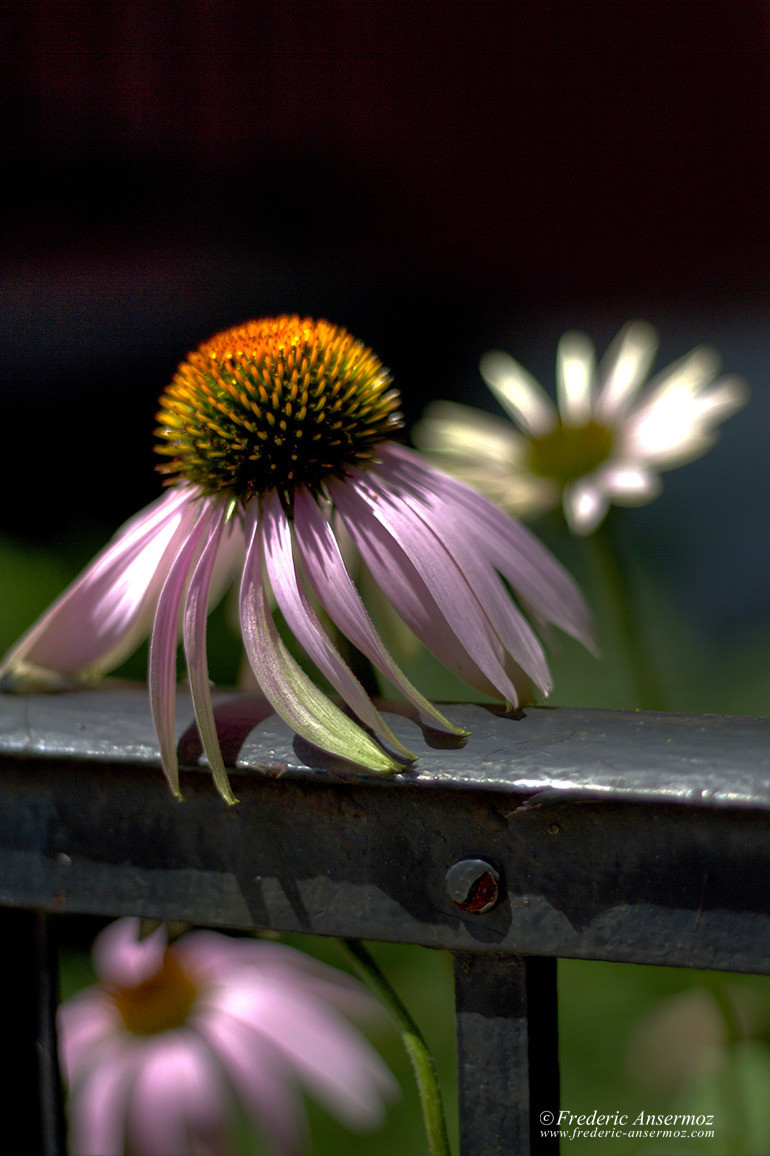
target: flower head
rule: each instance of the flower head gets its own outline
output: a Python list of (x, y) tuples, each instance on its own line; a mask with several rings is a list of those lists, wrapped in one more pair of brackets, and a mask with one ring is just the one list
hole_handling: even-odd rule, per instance
[(627, 505), (647, 503), (661, 491), (659, 472), (698, 458), (714, 443), (718, 424), (741, 407), (748, 397), (744, 384), (735, 377), (717, 379), (718, 359), (713, 351), (699, 347), (657, 375), (640, 391), (658, 348), (655, 333), (644, 323), (630, 323), (620, 332), (597, 368), (592, 343), (581, 333), (564, 334), (557, 349), (557, 408), (529, 373), (503, 351), (488, 352), (481, 360), (482, 376), (519, 431), (501, 419), (464, 406), (443, 402), (431, 404), (415, 432), (415, 441), (441, 465), (479, 489), (512, 513), (530, 516), (562, 504), (568, 525), (575, 534), (589, 534), (600, 524), (612, 503)]
[[(534, 537), (475, 491), (424, 463), (415, 453), (386, 439), (401, 425), (398, 395), (374, 353), (336, 326), (294, 316), (251, 322), (219, 334), (188, 356), (161, 399), (158, 430), (169, 491), (130, 521), (9, 653), (0, 670), (16, 689), (43, 686), (59, 679), (90, 679), (114, 668), (150, 632), (149, 693), (165, 772), (174, 793), (179, 793), (175, 727), (176, 657), (180, 616), (192, 700), (205, 752), (220, 793), (234, 802), (218, 742), (207, 671), (206, 622), (208, 609), (235, 577), (240, 579), (239, 615), (242, 639), (253, 676), (271, 704), (295, 731), (326, 751), (376, 772), (397, 771), (415, 757), (394, 736), (326, 633), (315, 607), (435, 725), (462, 733), (405, 678), (375, 631), (340, 550), (340, 526), (394, 609), (424, 644), (472, 686), (515, 704), (535, 687), (547, 694), (551, 680), (540, 642), (504, 582), (539, 624), (553, 623), (590, 645), (591, 627), (584, 601), (571, 578)], [(272, 618), (272, 598), (299, 644), (359, 721), (355, 721), (318, 689), (289, 653)]]
[(384, 1100), (395, 1092), (394, 1079), (370, 1044), (348, 1021), (348, 1015), (368, 1014), (377, 1006), (354, 979), (283, 945), (195, 930), (169, 946), (163, 926), (140, 940), (140, 920), (127, 918), (109, 925), (96, 940), (93, 954), (99, 984), (81, 992), (59, 1008), (59, 1034), (63, 1068), (70, 1088), (69, 1109), (73, 1152), (80, 1156), (188, 1156), (226, 1156), (235, 1105), (248, 1114), (278, 1156), (299, 1153), (305, 1129), (300, 1088), (308, 1091), (349, 1127), (366, 1130), (382, 1120)]
[(161, 398), (159, 421), (160, 452), (173, 460), (160, 469), (178, 482), (193, 483), (205, 494), (222, 494), (245, 503), (275, 488), (291, 510), (293, 490), (301, 485), (317, 496), (331, 478), (344, 478), (351, 467), (369, 465), (380, 442), (402, 426), (399, 393), (391, 387), (391, 377), (374, 353), (340, 327), (293, 316), (249, 322), (214, 336), (190, 354)]

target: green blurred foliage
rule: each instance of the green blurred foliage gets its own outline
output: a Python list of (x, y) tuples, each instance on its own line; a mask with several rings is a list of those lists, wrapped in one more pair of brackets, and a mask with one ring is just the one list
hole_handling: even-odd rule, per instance
[(52, 550), (39, 547), (25, 546), (0, 538), (0, 569), (2, 593), (0, 600), (0, 653), (4, 653), (35, 618), (61, 591), (72, 575), (66, 564)]
[(648, 1114), (713, 1115), (714, 1137), (671, 1137), (645, 1138), (586, 1136), (561, 1140), (561, 1153), (579, 1156), (763, 1156), (770, 1151), (770, 978), (573, 960), (559, 962), (559, 1004), (562, 1075), (562, 1108), (577, 1114), (625, 1113), (631, 1121)]

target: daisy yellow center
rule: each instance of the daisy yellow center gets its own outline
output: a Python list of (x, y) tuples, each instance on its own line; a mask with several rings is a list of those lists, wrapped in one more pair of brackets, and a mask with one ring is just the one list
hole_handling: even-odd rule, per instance
[(158, 418), (159, 452), (171, 459), (159, 468), (173, 481), (191, 481), (210, 494), (223, 493), (245, 502), (273, 488), (288, 496), (299, 483), (317, 492), (327, 478), (344, 476), (351, 467), (368, 465), (376, 453), (376, 446), (403, 425), (398, 392), (392, 388), (390, 375), (373, 352), (339, 326), (296, 316), (283, 316), (244, 323), (214, 336), (189, 355), (162, 396)]
[(134, 1034), (145, 1036), (175, 1029), (186, 1023), (198, 994), (196, 984), (174, 954), (173, 949), (166, 949), (160, 969), (145, 981), (130, 987), (111, 987), (109, 992), (126, 1030)]
[(540, 476), (553, 479), (563, 486), (591, 473), (610, 457), (613, 447), (614, 438), (611, 430), (597, 422), (591, 421), (581, 426), (567, 426), (559, 422), (549, 433), (529, 440), (529, 467), (532, 472)]

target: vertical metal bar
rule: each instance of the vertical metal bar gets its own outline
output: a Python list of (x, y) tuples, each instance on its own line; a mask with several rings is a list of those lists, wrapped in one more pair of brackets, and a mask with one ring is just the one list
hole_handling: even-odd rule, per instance
[(549, 1112), (558, 1117), (558, 1069), (555, 959), (529, 959), (481, 953), (458, 953), (455, 957), (455, 993), (458, 1046), (458, 1070), (461, 1156), (556, 1156), (559, 1142), (548, 1134)]
[(530, 957), (524, 960), (527, 987), (529, 1072), (530, 1076), (530, 1135), (533, 1156), (558, 1156), (560, 1142), (553, 1134), (559, 1114), (560, 1091), (558, 1036), (557, 959), (545, 957)]
[(58, 1000), (58, 966), (50, 917), (41, 912), (7, 908), (0, 916), (0, 926), (3, 930), (3, 950), (0, 954), (0, 985), (6, 994), (3, 1011), (5, 1037), (12, 1060), (0, 1082), (0, 1097), (4, 1118), (24, 1121), (24, 1151), (31, 1156), (63, 1156), (66, 1150), (63, 1104), (59, 1074), (56, 1034), (56, 1008)]
[(38, 967), (38, 1043), (41, 1127), (45, 1156), (64, 1156), (66, 1149), (66, 1129), (63, 1094), (59, 1063), (57, 1027), (57, 1012), (59, 1000), (59, 963), (54, 918), (42, 912), (35, 912)]

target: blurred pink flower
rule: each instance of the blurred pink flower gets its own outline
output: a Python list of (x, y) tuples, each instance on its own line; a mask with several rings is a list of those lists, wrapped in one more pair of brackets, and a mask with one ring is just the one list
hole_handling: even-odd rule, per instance
[[(65, 679), (89, 680), (115, 668), (150, 632), (149, 692), (164, 770), (174, 793), (179, 795), (175, 726), (176, 656), (180, 623), (197, 724), (216, 785), (227, 802), (234, 802), (217, 738), (206, 657), (206, 613), (234, 578), (240, 578), (240, 630), (254, 679), (276, 711), (297, 733), (327, 751), (378, 773), (392, 773), (414, 759), (413, 754), (396, 739), (325, 631), (315, 609), (319, 606), (338, 630), (435, 725), (463, 734), (406, 679), (376, 632), (343, 558), (340, 541), (351, 542), (384, 596), (411, 630), (444, 664), (477, 689), (514, 705), (537, 689), (548, 694), (550, 675), (541, 643), (505, 584), (540, 627), (552, 623), (591, 646), (592, 630), (588, 610), (572, 578), (531, 534), (470, 488), (428, 466), (413, 452), (386, 439), (402, 422), (390, 377), (375, 355), (340, 328), (293, 316), (248, 323), (218, 335), (188, 356), (161, 400), (160, 451), (173, 459), (163, 470), (173, 475), (170, 492), (132, 519), (5, 657), (0, 672), (17, 689), (38, 689)], [(272, 618), (273, 598), (291, 632), (362, 726), (321, 692), (288, 652)]]
[(717, 355), (708, 348), (698, 348), (661, 372), (640, 392), (657, 350), (657, 337), (648, 325), (638, 322), (624, 326), (597, 367), (592, 343), (580, 332), (565, 333), (557, 347), (557, 408), (535, 379), (507, 353), (492, 350), (481, 359), (481, 375), (517, 429), (504, 419), (449, 401), (430, 404), (414, 431), (415, 442), (441, 466), (478, 489), (510, 513), (531, 517), (561, 504), (569, 528), (577, 535), (591, 534), (602, 521), (611, 504), (632, 505), (650, 502), (661, 491), (660, 472), (698, 458), (715, 443), (717, 426), (745, 403), (748, 395), (744, 383), (733, 376), (716, 380), (719, 367)]
[(79, 993), (59, 1008), (59, 1034), (63, 1068), (69, 1085), (70, 1140), (74, 1156), (226, 1156), (231, 1156), (228, 1138), (236, 1110), (245, 1111), (277, 1156), (292, 1156), (304, 1149), (306, 1123), (300, 1088), (310, 1093), (351, 1129), (367, 1130), (382, 1123), (385, 1100), (396, 1092), (395, 1081), (377, 1053), (345, 1016), (369, 1014), (377, 1005), (353, 978), (284, 945), (194, 930), (169, 946), (163, 926), (139, 940), (139, 919), (124, 918), (108, 926), (95, 940), (93, 955), (99, 984)]

